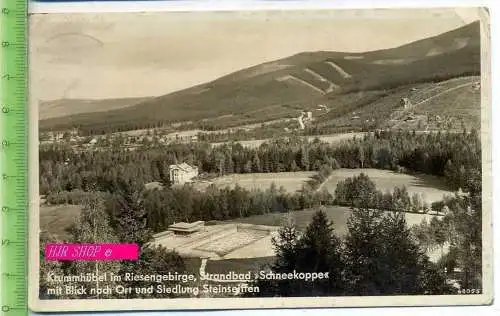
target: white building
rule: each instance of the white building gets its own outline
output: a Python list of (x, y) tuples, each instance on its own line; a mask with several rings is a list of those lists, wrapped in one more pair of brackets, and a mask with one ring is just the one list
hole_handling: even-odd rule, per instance
[(196, 167), (190, 166), (190, 165), (186, 163), (181, 163), (183, 164), (178, 164), (170, 165), (169, 168), (170, 181), (174, 184), (183, 184), (191, 181), (194, 177), (198, 176), (198, 168)]
[(180, 235), (190, 235), (197, 232), (201, 230), (203, 230), (205, 223), (204, 221), (195, 221), (197, 222), (189, 223), (183, 222), (175, 223), (171, 225), (168, 227), (168, 231), (171, 231), (175, 233), (173, 234)]
[(300, 115), (297, 120), (298, 120), (299, 125), (301, 130), (305, 129), (305, 125), (303, 121), (303, 117), (304, 116)]
[(400, 102), (402, 106), (403, 106), (405, 110), (406, 109), (410, 108), (412, 106), (411, 101), (407, 98), (402, 98)]

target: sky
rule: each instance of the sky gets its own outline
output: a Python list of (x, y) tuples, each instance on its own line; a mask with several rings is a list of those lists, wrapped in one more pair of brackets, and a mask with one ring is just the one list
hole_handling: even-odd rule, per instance
[(91, 13), (35, 14), (30, 17), (30, 88), (32, 98), (42, 101), (70, 98), (91, 99), (138, 97), (161, 95), (213, 80), (219, 77), (241, 69), (306, 51), (333, 51), (360, 52), (394, 47), (451, 30), (460, 27), (477, 19), (475, 12), (467, 9), (393, 10), (358, 10), (274, 12), (192, 12), (126, 13)]

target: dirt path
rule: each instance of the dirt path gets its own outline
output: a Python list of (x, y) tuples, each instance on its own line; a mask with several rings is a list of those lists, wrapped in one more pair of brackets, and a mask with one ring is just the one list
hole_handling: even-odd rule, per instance
[[(461, 88), (474, 85), (474, 82), (470, 82), (462, 84), (461, 84), (457, 86), (449, 88), (429, 97), (417, 103), (413, 104), (413, 105), (410, 109), (411, 111), (411, 109), (429, 101), (442, 95)], [(405, 121), (401, 121), (394, 125), (393, 126), (392, 128), (397, 128), (402, 125)], [(405, 115), (401, 115), (397, 118), (400, 119)], [(407, 114), (407, 111), (402, 112)], [(431, 91), (435, 89), (436, 88), (432, 88)]]
[(414, 107), (420, 105), (444, 94), (454, 90), (459, 89), (464, 87), (473, 85), (475, 83), (471, 82), (467, 82), (469, 83), (462, 84), (451, 88), (449, 88), (436, 94), (413, 105)]
[(319, 186), (316, 190), (316, 192), (320, 192), (322, 188), (326, 183), (330, 181), (330, 180), (334, 175), (333, 173), (327, 177), (328, 178), (324, 180)]

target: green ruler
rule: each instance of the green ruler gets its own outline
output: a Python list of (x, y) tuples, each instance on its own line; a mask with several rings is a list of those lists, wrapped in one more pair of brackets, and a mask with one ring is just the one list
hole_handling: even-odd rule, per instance
[(27, 2), (23, 0), (0, 0), (0, 38), (1, 42), (0, 53), (0, 139), (1, 143), (0, 154), (0, 293), (0, 315), (16, 316), (28, 314), (27, 279), (28, 246), (27, 242), (28, 188), (28, 127), (27, 80), (28, 76), (27, 65)]

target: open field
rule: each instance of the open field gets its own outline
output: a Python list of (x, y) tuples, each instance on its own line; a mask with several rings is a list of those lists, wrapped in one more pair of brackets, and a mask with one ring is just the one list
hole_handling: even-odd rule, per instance
[(422, 194), (424, 200), (430, 203), (442, 200), (443, 196), (451, 193), (445, 184), (443, 179), (435, 176), (422, 174), (414, 175), (393, 172), (389, 170), (369, 169), (339, 169), (334, 171), (327, 182), (322, 186), (328, 189), (328, 191), (334, 194), (338, 182), (351, 177), (357, 176), (363, 173), (369, 177), (375, 183), (378, 190), (386, 191), (388, 190), (392, 191), (396, 187), (406, 186), (410, 195), (416, 194)]
[[(333, 224), (336, 234), (343, 236), (347, 231), (347, 221), (351, 213), (350, 207), (334, 206), (329, 206), (323, 208), (329, 219)], [(288, 215), (288, 213), (269, 213), (270, 214), (258, 215), (229, 221), (231, 222), (246, 223), (255, 225), (280, 226)], [(294, 211), (289, 213), (289, 214), (293, 219), (298, 229), (303, 230), (309, 225), (316, 210), (311, 209), (309, 210)], [(428, 221), (436, 215), (427, 214), (405, 213), (407, 224), (410, 227), (416, 224), (420, 224), (422, 220), (427, 219)]]
[(298, 190), (309, 180), (317, 173), (315, 172), (282, 172), (278, 173), (262, 173), (240, 174), (235, 174), (219, 177), (209, 181), (199, 182), (194, 185), (200, 190), (206, 189), (211, 184), (215, 184), (218, 188), (223, 188), (227, 186), (233, 187), (237, 184), (243, 188), (248, 190), (257, 189), (266, 189), (270, 187), (272, 183), (275, 183), (278, 189), (282, 186), (287, 192), (293, 192)]
[(71, 205), (58, 205), (56, 206), (40, 206), (40, 228), (42, 232), (46, 231), (50, 233), (51, 236), (56, 238), (60, 240), (65, 240), (70, 236), (66, 230), (75, 222), (79, 215), (81, 210), (81, 206)]

